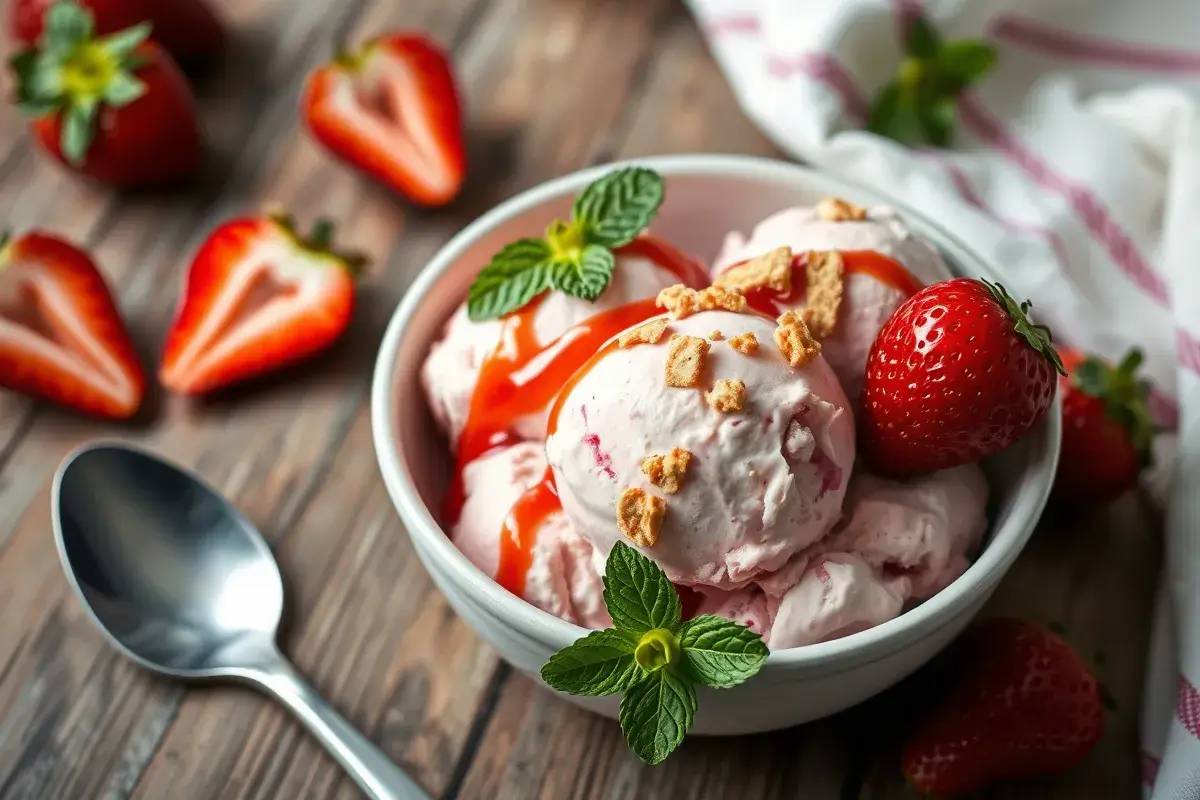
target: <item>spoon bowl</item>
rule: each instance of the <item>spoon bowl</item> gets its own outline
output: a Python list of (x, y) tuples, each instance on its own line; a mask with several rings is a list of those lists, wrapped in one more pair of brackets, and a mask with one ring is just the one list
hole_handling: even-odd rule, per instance
[(231, 678), (256, 686), (290, 709), (373, 800), (429, 800), (424, 791), (333, 709), (300, 676), (275, 645), (276, 632), (283, 612), (283, 582), (273, 555), (260, 533), (237, 509), (195, 474), (147, 452), (118, 442), (85, 446), (66, 457), (52, 486), (52, 516), (59, 553), (67, 577), (94, 622), (114, 646), (147, 669), (178, 679)]

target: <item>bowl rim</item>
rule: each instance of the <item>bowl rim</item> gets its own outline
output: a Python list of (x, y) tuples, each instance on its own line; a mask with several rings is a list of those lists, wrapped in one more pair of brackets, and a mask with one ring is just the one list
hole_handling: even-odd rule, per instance
[[(440, 279), (478, 238), (505, 222), (545, 202), (575, 192), (608, 170), (633, 164), (650, 167), (666, 177), (724, 177), (758, 179), (808, 186), (893, 207), (906, 221), (915, 220), (939, 250), (995, 279), (1000, 277), (978, 253), (929, 218), (887, 194), (798, 164), (767, 158), (737, 155), (692, 154), (642, 157), (586, 168), (543, 182), (504, 201), (471, 222), (440, 248), (416, 277), (389, 321), (378, 354), (371, 387), (372, 438), (385, 486), (417, 550), (451, 572), (476, 598), (517, 631), (556, 652), (590, 631), (547, 613), (506, 590), (470, 562), (453, 543), (423, 502), (400, 455), (395, 418), (394, 372), (408, 324)], [(940, 628), (992, 588), (1028, 541), (1044, 509), (1058, 461), (1061, 426), (1061, 400), (1057, 393), (1042, 423), (1047, 426), (1051, 453), (1038, 464), (1047, 479), (1035, 485), (1032, 505), (1025, 503), (1025, 517), (1010, 519), (1004, 527), (992, 530), (989, 543), (961, 576), (934, 596), (888, 622), (836, 640), (771, 652), (763, 668), (764, 673), (829, 665), (853, 658), (858, 663), (880, 660), (907, 647), (914, 638)]]

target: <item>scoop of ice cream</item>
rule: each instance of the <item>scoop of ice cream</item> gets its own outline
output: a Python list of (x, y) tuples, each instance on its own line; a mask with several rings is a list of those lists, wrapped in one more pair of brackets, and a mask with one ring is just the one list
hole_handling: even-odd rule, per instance
[[(443, 337), (432, 346), (420, 373), (422, 384), (435, 420), (454, 445), (466, 424), (472, 399), (483, 363), (501, 344), (503, 325), (500, 320), (469, 321), (465, 302), (448, 321)], [(594, 303), (558, 291), (548, 292), (533, 313), (533, 336), (540, 347), (548, 345), (572, 327), (601, 312), (643, 299), (654, 298), (661, 289), (681, 282), (679, 275), (648, 256), (618, 252), (611, 283)], [(511, 421), (512, 429), (522, 440), (540, 440), (544, 438), (546, 413), (546, 409)]]
[(927, 599), (959, 577), (969, 564), (969, 556), (978, 548), (986, 526), (987, 482), (979, 468), (972, 464), (936, 472), (908, 482), (897, 482), (862, 473), (855, 474), (846, 497), (845, 525), (819, 545), (830, 550), (856, 553), (872, 566), (911, 578), (913, 599)]
[[(451, 532), (452, 541), (467, 558), (489, 577), (496, 578), (500, 567), (501, 533), (507, 515), (522, 494), (540, 481), (547, 468), (541, 443), (525, 442), (486, 455), (470, 463), (464, 471), (465, 501), (459, 521)], [(604, 628), (612, 624), (604, 604), (602, 579), (593, 566), (593, 547), (577, 534), (564, 513), (550, 514), (537, 531), (522, 595), (526, 601), (560, 618), (591, 628)]]
[(710, 614), (744, 625), (767, 640), (771, 629), (771, 622), (766, 595), (756, 587), (747, 587), (731, 591), (707, 589), (702, 592), (702, 599), (696, 611), (696, 616)]
[[(815, 209), (797, 208), (783, 210), (761, 221), (748, 237), (736, 232), (729, 233), (713, 267), (713, 276), (719, 275), (734, 265), (785, 245), (796, 252), (812, 250), (874, 251), (896, 261), (909, 272), (920, 286), (945, 278), (944, 262), (936, 249), (910, 232), (890, 208), (878, 207), (870, 210), (866, 220), (830, 222), (819, 219)], [(843, 297), (836, 327), (823, 341), (823, 354), (839, 378), (848, 397), (855, 402), (860, 394), (867, 356), (877, 333), (894, 311), (909, 295), (908, 291), (876, 274), (851, 270), (845, 276)], [(793, 306), (802, 308), (805, 299), (801, 297)]]
[[(757, 314), (707, 311), (670, 322), (660, 341), (624, 348), (608, 345), (580, 372), (559, 399), (546, 449), (564, 508), (578, 531), (603, 557), (623, 535), (617, 524), (617, 501), (629, 490), (639, 490), (649, 508), (655, 497), (666, 504), (655, 544), (639, 548), (678, 584), (733, 589), (785, 563), (796, 552), (823, 537), (838, 518), (854, 454), (854, 430), (844, 394), (828, 365), (818, 356), (799, 367), (790, 367), (773, 340), (777, 324)], [(668, 355), (677, 344), (692, 344), (720, 332), (696, 364), (695, 386), (667, 386)], [(656, 470), (646, 457), (673, 453), (686, 454), (685, 470)], [(741, 352), (731, 339), (752, 333), (759, 346), (750, 353)], [(738, 380), (745, 386), (740, 395), (731, 389)]]
[(768, 598), (768, 607), (773, 609), (773, 620), (767, 642), (771, 650), (791, 648), (839, 638), (873, 627), (899, 616), (912, 590), (907, 576), (888, 576), (873, 567), (861, 556), (851, 553), (829, 553), (810, 560), (797, 584), (779, 598)]

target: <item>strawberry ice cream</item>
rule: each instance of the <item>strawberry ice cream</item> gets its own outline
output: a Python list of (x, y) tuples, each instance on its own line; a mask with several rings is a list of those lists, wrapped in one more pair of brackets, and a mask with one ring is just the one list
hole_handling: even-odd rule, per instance
[[(844, 292), (838, 323), (831, 334), (822, 340), (823, 352), (852, 402), (858, 398), (868, 353), (876, 334), (900, 303), (922, 286), (947, 276), (945, 265), (935, 248), (913, 235), (890, 208), (856, 209), (864, 218), (859, 220), (829, 212), (822, 204), (839, 201), (824, 201), (816, 207), (785, 209), (761, 221), (748, 237), (736, 232), (729, 233), (711, 271), (716, 278), (738, 264), (781, 246), (796, 252), (838, 250), (846, 261)], [(806, 306), (803, 289), (773, 303), (775, 313)], [(803, 286), (802, 275), (795, 281)]]
[[(548, 292), (532, 312), (532, 343), (540, 352), (567, 330), (603, 311), (619, 308), (635, 301), (655, 297), (661, 289), (677, 283), (699, 286), (706, 284), (702, 269), (663, 241), (644, 236), (618, 252), (611, 282), (600, 297), (590, 302), (559, 292)], [(501, 345), (506, 323), (499, 319), (471, 322), (464, 303), (449, 320), (443, 339), (433, 345), (421, 371), (421, 379), (435, 420), (454, 444), (466, 424), (482, 365)], [(511, 420), (511, 427), (523, 440), (544, 439), (547, 407)], [(512, 348), (515, 344), (509, 340), (504, 347)]]
[[(623, 536), (616, 523), (618, 498), (629, 486), (664, 497), (667, 507), (658, 543), (644, 550), (676, 583), (731, 589), (778, 568), (798, 551), (822, 538), (838, 519), (854, 455), (854, 431), (846, 400), (835, 376), (819, 356), (798, 368), (791, 368), (772, 340), (777, 325), (756, 314), (713, 310), (670, 321), (660, 342), (626, 348), (608, 347), (577, 376), (562, 398), (545, 447), (564, 508), (578, 530), (603, 555)], [(664, 372), (673, 335), (704, 340), (719, 331), (722, 340), (710, 343), (697, 387), (679, 388), (665, 383)], [(681, 487), (671, 495), (651, 485), (642, 465), (647, 456), (668, 453), (677, 448), (691, 455)], [(744, 404), (737, 412), (714, 409), (704, 390), (723, 379), (744, 382)], [(740, 353), (728, 341), (749, 332), (762, 344), (751, 354)]]

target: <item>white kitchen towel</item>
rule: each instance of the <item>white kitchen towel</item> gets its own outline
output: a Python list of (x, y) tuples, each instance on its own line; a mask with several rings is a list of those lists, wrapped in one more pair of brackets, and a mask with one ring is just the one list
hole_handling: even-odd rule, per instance
[[(1033, 297), (1039, 321), (1050, 324), (1057, 340), (1116, 360), (1134, 343), (1147, 353), (1146, 375), (1153, 381), (1152, 411), (1172, 435), (1159, 438), (1158, 469), (1149, 482), (1167, 504), (1167, 565), (1148, 672), (1143, 731), (1143, 782), (1147, 798), (1200, 800), (1200, 575), (1200, 48), (1200, 1), (1191, 0), (929, 0), (688, 0), (743, 109), (780, 148), (799, 159), (879, 189), (937, 219), (977, 248), (1002, 272), (1015, 295)], [(956, 146), (950, 150), (914, 150), (861, 131), (871, 96), (894, 75), (902, 57), (907, 22), (922, 13), (948, 38), (979, 37), (995, 43), (1001, 54), (995, 70), (960, 99)]]

